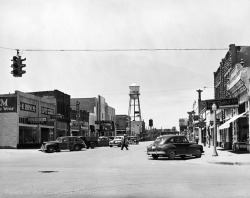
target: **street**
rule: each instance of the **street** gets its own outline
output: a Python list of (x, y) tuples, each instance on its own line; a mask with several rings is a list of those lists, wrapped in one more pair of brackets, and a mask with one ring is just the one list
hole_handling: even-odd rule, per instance
[(12, 149), (4, 149), (0, 150), (0, 192), (2, 198), (11, 197), (117, 197), (198, 197), (249, 197), (250, 175), (249, 166), (237, 166), (207, 163), (205, 160), (206, 153), (200, 158), (188, 158), (185, 160), (180, 159), (170, 160), (166, 158), (161, 158), (154, 160), (145, 153), (146, 147), (152, 142), (140, 142), (140, 145), (130, 145), (129, 150), (117, 148), (103, 147), (79, 151), (63, 151), (56, 153), (44, 153), (35, 149), (18, 150)]

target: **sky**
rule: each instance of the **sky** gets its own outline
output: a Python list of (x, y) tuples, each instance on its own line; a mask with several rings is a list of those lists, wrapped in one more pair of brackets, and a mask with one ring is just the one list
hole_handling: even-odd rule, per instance
[[(115, 108), (116, 114), (128, 114), (129, 104), (129, 87), (133, 82), (140, 86), (140, 103), (142, 118), (145, 122), (147, 128), (149, 119), (153, 119), (154, 128), (166, 128), (179, 127), (179, 118), (188, 118), (187, 112), (192, 110), (194, 101), (198, 101), (198, 94), (196, 90), (202, 89), (201, 100), (214, 99), (213, 80), (213, 74), (219, 66), (221, 59), (225, 57), (230, 45), (245, 46), (250, 46), (250, 27), (249, 23), (250, 15), (250, 0), (93, 0), (0, 0), (0, 94), (12, 93), (16, 90), (27, 92), (53, 90), (57, 89), (69, 95), (73, 98), (85, 98), (103, 96), (110, 107)], [(11, 59), (16, 53), (16, 49), (20, 49), (19, 55), (26, 58), (26, 73), (20, 78), (13, 77), (11, 73)], [(186, 49), (201, 49), (199, 50), (184, 50)]]

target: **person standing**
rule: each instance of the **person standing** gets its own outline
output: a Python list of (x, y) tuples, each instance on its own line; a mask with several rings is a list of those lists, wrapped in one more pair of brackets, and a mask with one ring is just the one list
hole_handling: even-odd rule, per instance
[(122, 151), (125, 146), (126, 150), (128, 150), (128, 139), (126, 134), (124, 134), (124, 139), (123, 137), (121, 149)]

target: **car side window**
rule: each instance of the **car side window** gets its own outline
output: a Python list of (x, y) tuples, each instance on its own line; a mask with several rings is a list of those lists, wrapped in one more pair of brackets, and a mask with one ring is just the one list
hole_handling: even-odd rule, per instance
[(189, 143), (189, 142), (186, 137), (183, 137), (183, 143)]
[(182, 139), (181, 141), (180, 137), (175, 137), (174, 140), (175, 143), (182, 143)]
[(172, 138), (168, 141), (165, 142), (168, 143), (166, 142), (170, 143), (174, 143), (174, 138)]

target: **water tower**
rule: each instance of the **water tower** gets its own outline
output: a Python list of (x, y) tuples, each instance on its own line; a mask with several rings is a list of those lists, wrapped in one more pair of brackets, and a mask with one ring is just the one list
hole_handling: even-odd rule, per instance
[(141, 116), (140, 103), (139, 99), (140, 91), (140, 86), (139, 86), (134, 83), (133, 84), (129, 86), (129, 92), (130, 90), (129, 94), (130, 98), (129, 105), (128, 117), (129, 116), (131, 117), (131, 121), (141, 121)]

